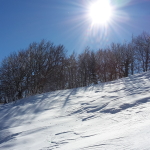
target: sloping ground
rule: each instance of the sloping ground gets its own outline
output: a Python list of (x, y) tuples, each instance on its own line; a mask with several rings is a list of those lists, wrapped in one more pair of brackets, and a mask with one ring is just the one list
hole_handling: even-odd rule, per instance
[(9, 104), (0, 106), (0, 149), (5, 150), (106, 150), (149, 150), (150, 148), (150, 72), (139, 74), (115, 81), (88, 87), (59, 91), (38, 95)]

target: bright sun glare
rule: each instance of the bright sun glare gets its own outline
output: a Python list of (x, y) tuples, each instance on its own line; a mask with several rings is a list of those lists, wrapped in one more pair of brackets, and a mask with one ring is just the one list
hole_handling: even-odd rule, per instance
[(92, 21), (92, 24), (106, 24), (110, 21), (112, 12), (112, 10), (109, 0), (98, 0), (96, 1), (90, 5), (89, 10), (89, 15)]

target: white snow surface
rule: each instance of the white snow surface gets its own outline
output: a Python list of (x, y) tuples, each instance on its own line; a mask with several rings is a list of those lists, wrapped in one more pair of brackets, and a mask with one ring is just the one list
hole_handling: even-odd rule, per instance
[(0, 150), (150, 150), (150, 72), (139, 74), (127, 78), (123, 78), (115, 81), (94, 85), (87, 87), (67, 90), (63, 90), (41, 94), (16, 101), (16, 102), (0, 106)]

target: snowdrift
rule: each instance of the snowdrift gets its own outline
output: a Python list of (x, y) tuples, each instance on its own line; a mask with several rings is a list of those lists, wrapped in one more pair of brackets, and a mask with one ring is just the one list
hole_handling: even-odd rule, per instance
[(106, 150), (121, 150), (125, 149), (132, 150), (146, 150), (150, 149), (150, 76), (150, 72), (147, 72), (110, 82), (87, 87), (46, 93), (20, 100), (16, 102), (0, 106), (0, 149), (5, 150)]

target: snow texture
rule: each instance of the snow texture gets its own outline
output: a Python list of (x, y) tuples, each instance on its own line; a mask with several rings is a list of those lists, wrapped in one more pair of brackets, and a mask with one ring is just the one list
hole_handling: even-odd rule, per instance
[(150, 72), (139, 74), (114, 81), (81, 88), (52, 92), (38, 95), (17, 101), (16, 102), (0, 106), (0, 150), (149, 150), (150, 148)]

